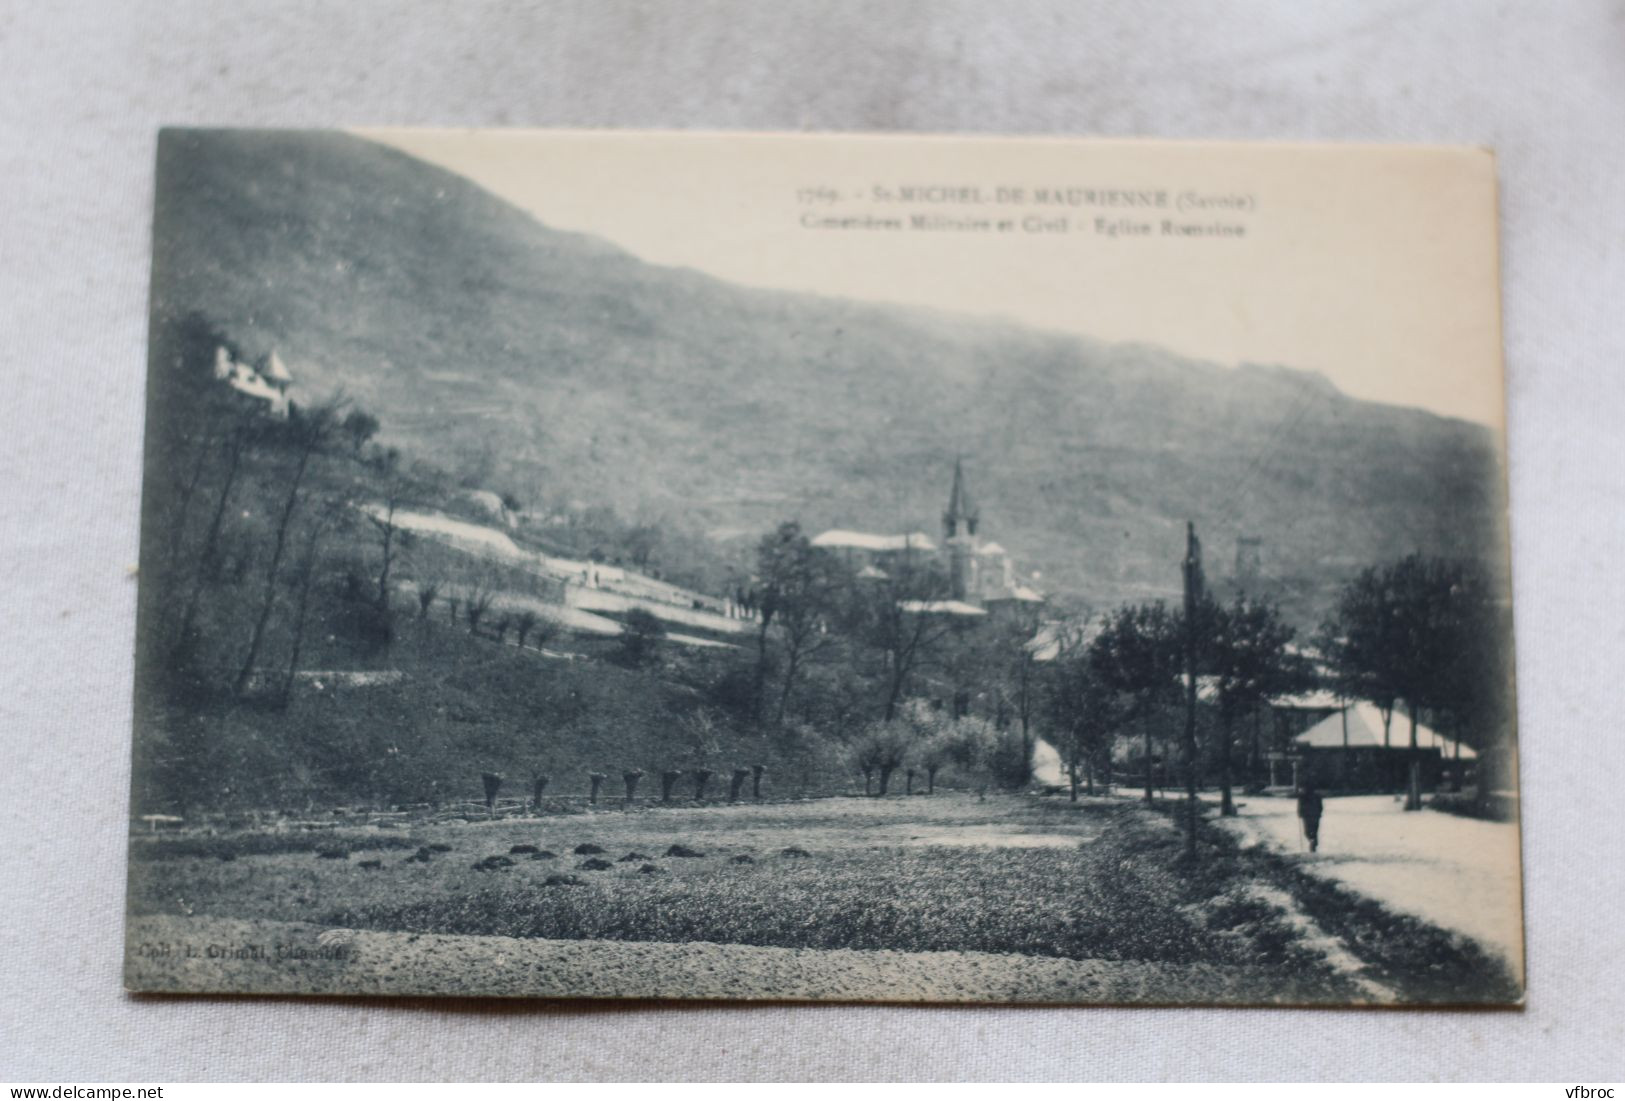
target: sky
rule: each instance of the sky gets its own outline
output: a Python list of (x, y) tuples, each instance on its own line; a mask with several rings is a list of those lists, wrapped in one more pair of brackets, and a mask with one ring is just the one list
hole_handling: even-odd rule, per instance
[(1060, 139), (851, 135), (766, 135), (566, 131), (364, 130), (360, 134), (456, 172), (555, 228), (598, 235), (652, 263), (693, 268), (736, 283), (992, 316), (1111, 341), (1150, 343), (1217, 364), (1272, 364), (1317, 371), (1351, 395), (1503, 427), (1494, 161), (1485, 151), (1461, 148), (1094, 141)]

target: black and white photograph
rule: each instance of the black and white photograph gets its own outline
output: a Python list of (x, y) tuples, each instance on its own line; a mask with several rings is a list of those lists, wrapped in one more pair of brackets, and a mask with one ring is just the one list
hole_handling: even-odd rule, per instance
[(1523, 899), (1494, 156), (1477, 148), (858, 135), (488, 130), (180, 130), (158, 136), (130, 795), (125, 987), (135, 992), (805, 1001), (1323, 1006), (1516, 1006), (1524, 1000)]

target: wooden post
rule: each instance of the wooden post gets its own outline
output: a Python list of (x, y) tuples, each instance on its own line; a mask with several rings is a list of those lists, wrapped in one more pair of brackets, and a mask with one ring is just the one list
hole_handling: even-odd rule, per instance
[(1141, 717), (1144, 730), (1145, 786), (1144, 801), (1149, 805), (1153, 804), (1155, 784), (1152, 716), (1153, 706), (1148, 703)]
[(1421, 786), (1421, 761), (1418, 749), (1418, 708), (1414, 701), (1407, 700), (1410, 722), (1409, 762), (1407, 794), (1404, 810), (1409, 811), (1418, 811), (1422, 809)]
[(1258, 770), (1258, 760), (1261, 753), (1261, 727), (1262, 705), (1255, 705), (1252, 710), (1252, 727), (1248, 763), (1248, 784), (1255, 783), (1257, 778)]
[(606, 778), (605, 774), (598, 772), (589, 773), (590, 788), (589, 803), (593, 805), (597, 803), (601, 785)]
[(1339, 769), (1340, 773), (1340, 785), (1345, 792), (1349, 787), (1348, 779), (1349, 775), (1349, 755), (1350, 751), (1348, 717), (1349, 705), (1344, 705), (1341, 714), (1342, 737), (1343, 743)]
[(752, 796), (754, 800), (760, 801), (762, 797), (761, 788), (762, 779), (765, 772), (765, 766), (761, 764), (756, 764), (752, 766)]
[(1187, 521), (1187, 551), (1183, 572), (1184, 579), (1186, 712), (1183, 742), (1186, 772), (1187, 810), (1185, 849), (1187, 856), (1194, 856), (1196, 851), (1197, 805), (1196, 771), (1197, 639), (1196, 619), (1200, 605), (1202, 581), (1200, 544), (1195, 534), (1193, 522)]
[(737, 802), (745, 781), (750, 775), (750, 770), (745, 768), (736, 768), (733, 772), (731, 782), (729, 798), (730, 802)]

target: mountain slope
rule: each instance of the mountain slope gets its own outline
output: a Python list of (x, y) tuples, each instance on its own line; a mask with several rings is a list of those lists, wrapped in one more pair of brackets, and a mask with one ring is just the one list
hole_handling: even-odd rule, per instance
[(606, 502), (624, 514), (691, 529), (747, 536), (789, 517), (809, 527), (936, 530), (954, 456), (963, 455), (985, 529), (1053, 591), (1068, 590), (1097, 605), (1168, 592), (1176, 585), (1184, 519), (1196, 520), (1222, 576), (1238, 535), (1262, 536), (1265, 571), (1310, 618), (1336, 582), (1360, 564), (1417, 549), (1445, 553), (1498, 545), (1501, 480), (1492, 434), (1476, 425), (1346, 398), (1318, 376), (1280, 368), (1218, 368), (1145, 346), (1118, 346), (949, 315), (732, 286), (695, 272), (650, 266), (600, 240), (552, 230), (458, 176), (357, 138), (334, 134), (169, 131), (160, 144), (154, 304), (159, 315), (202, 310), (252, 353), (277, 348), (306, 394), (340, 389), (381, 418), (387, 442), (516, 492), (529, 503)]

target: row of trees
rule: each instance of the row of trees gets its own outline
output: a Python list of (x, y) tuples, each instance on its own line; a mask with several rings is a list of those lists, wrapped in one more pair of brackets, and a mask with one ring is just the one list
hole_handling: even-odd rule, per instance
[[(1381, 709), (1387, 742), (1394, 710), (1402, 706), (1409, 717), (1409, 748), (1416, 751), (1419, 720), (1424, 714), (1459, 747), (1464, 743), (1490, 756), (1512, 735), (1511, 609), (1488, 574), (1473, 562), (1415, 555), (1364, 570), (1344, 590), (1320, 634), (1319, 645), (1326, 658), (1331, 683), (1343, 698), (1370, 700)], [(1421, 808), (1420, 763), (1412, 759), (1407, 809)], [(1486, 786), (1481, 765), (1481, 795)]]
[[(719, 775), (717, 770), (703, 766), (689, 769), (667, 768), (659, 771), (660, 801), (667, 804), (685, 796), (677, 788), (678, 781), (687, 778), (692, 786), (692, 800), (704, 802), (709, 796), (711, 780)], [(742, 796), (746, 782), (751, 782), (751, 799), (763, 799), (763, 779), (768, 770), (764, 764), (732, 767), (728, 798), (729, 802), (737, 802)], [(545, 808), (544, 800), (555, 777), (547, 771), (531, 771), (529, 785), (528, 808), (539, 812)], [(636, 799), (646, 771), (636, 767), (619, 770), (623, 804), (630, 806)], [(503, 774), (487, 772), (481, 776), (488, 813), (495, 815), (497, 798), (505, 782)], [(588, 782), (587, 799), (588, 805), (596, 805), (605, 793), (605, 784), (613, 774), (602, 771), (588, 771), (584, 777)]]
[(1315, 667), (1293, 646), (1295, 633), (1273, 605), (1242, 596), (1226, 606), (1208, 597), (1196, 601), (1194, 629), (1187, 633), (1187, 613), (1159, 602), (1125, 606), (1107, 616), (1091, 637), (1078, 632), (1059, 640), (1059, 653), (1045, 673), (1046, 720), (1073, 780), (1074, 796), (1080, 783), (1091, 794), (1098, 779), (1109, 776), (1118, 737), (1137, 735), (1143, 739), (1146, 801), (1153, 799), (1156, 728), (1178, 703), (1187, 664), (1185, 646), (1194, 639), (1197, 672), (1204, 686), (1205, 701), (1216, 714), (1214, 745), (1223, 814), (1234, 814), (1233, 752), (1241, 719), (1277, 697), (1305, 690), (1315, 684)]
[[(278, 610), (282, 611), (289, 639), (281, 649), (282, 695), (297, 671), (316, 572), (326, 538), (345, 520), (334, 500), (316, 491), (316, 468), (345, 432), (365, 432), (366, 424), (344, 418), (338, 401), (309, 407), (290, 402), (286, 418), (271, 417), (263, 406), (208, 376), (218, 347), (237, 351), (205, 321), (193, 315), (155, 334), (162, 354), (173, 359), (164, 417), (152, 444), (166, 452), (149, 465), (158, 472), (149, 499), (147, 567), (157, 575), (145, 593), (143, 628), (149, 634), (148, 659), (158, 670), (197, 684), (226, 669), (223, 679), (237, 696), (246, 695), (264, 675), (262, 666)], [(222, 589), (231, 591), (229, 602), (217, 599)]]
[[(318, 622), (364, 648), (387, 647), (392, 640), (403, 581), (411, 589), (419, 618), (427, 620), (437, 603), (475, 635), (541, 646), (557, 632), (557, 622), (502, 596), (512, 591), (542, 599), (536, 578), (499, 575), (496, 566), (416, 540), (399, 516), (413, 502), (444, 497), (452, 491), (447, 474), (424, 464), (406, 465), (397, 451), (372, 443), (381, 426), (377, 418), (340, 397), (308, 405), (290, 401), (284, 418), (211, 376), (217, 348), (240, 360), (238, 348), (208, 320), (195, 313), (158, 326), (154, 335), (163, 414), (153, 427), (144, 567), (153, 574), (143, 590), (148, 680), (160, 678), (166, 692), (216, 693), (286, 705)], [(628, 646), (628, 661), (642, 660), (651, 631), (644, 630)]]
[(1013, 728), (1001, 729), (987, 718), (970, 715), (955, 716), (922, 700), (911, 700), (891, 719), (873, 722), (863, 729), (849, 747), (852, 764), (863, 776), (865, 795), (885, 796), (891, 792), (894, 777), (901, 772), (906, 780), (905, 793), (914, 794), (916, 776), (924, 780), (926, 794), (934, 793), (938, 775), (946, 768), (983, 794), (992, 786), (1019, 787), (1030, 779), (1030, 762), (1020, 736)]
[[(1485, 572), (1472, 562), (1413, 555), (1363, 571), (1347, 585), (1315, 637), (1304, 647), (1273, 604), (1241, 595), (1226, 606), (1200, 591), (1178, 611), (1157, 602), (1126, 606), (1107, 616), (1093, 635), (1065, 637), (1045, 679), (1046, 720), (1077, 786), (1093, 792), (1097, 777), (1108, 776), (1119, 737), (1142, 736), (1146, 800), (1153, 799), (1154, 727), (1178, 714), (1181, 690), (1192, 690), (1191, 671), (1200, 683), (1204, 719), (1182, 757), (1188, 789), (1193, 792), (1204, 764), (1217, 772), (1223, 815), (1234, 815), (1234, 759), (1244, 718), (1264, 712), (1272, 700), (1327, 686), (1345, 701), (1369, 700), (1379, 705), (1386, 723), (1399, 706), (1410, 715), (1410, 749), (1416, 751), (1419, 720), (1424, 715), (1456, 741), (1490, 753), (1510, 735), (1510, 625), (1505, 604)], [(1420, 759), (1413, 752), (1407, 806), (1420, 808)]]
[[(1144, 737), (1148, 798), (1152, 790), (1152, 745), (1194, 660), (1213, 719), (1201, 746), (1219, 778), (1225, 813), (1231, 810), (1237, 727), (1272, 698), (1308, 687), (1322, 673), (1342, 695), (1408, 711), (1413, 733), (1422, 715), (1473, 745), (1509, 722), (1505, 611), (1485, 577), (1462, 564), (1415, 557), (1365, 572), (1351, 583), (1316, 641), (1327, 667), (1318, 671), (1305, 659), (1275, 606), (1245, 597), (1222, 605), (1205, 595), (1181, 610), (1154, 603), (1122, 607), (1086, 629), (1060, 632), (1054, 661), (1037, 661), (1034, 614), (955, 618), (930, 610), (952, 590), (937, 557), (904, 553), (860, 575), (787, 522), (759, 541), (749, 602), (756, 612), (754, 646), (701, 694), (739, 732), (832, 740), (864, 778), (886, 792), (897, 769), (917, 768), (930, 788), (944, 761), (981, 784), (1024, 785), (1038, 727), (1055, 741), (1077, 785), (1089, 790), (1111, 774), (1113, 745), (1126, 736)], [(399, 592), (410, 577), (420, 619), (441, 603), (475, 635), (540, 645), (557, 630), (556, 621), (501, 597), (520, 581), (486, 576), (470, 565), (436, 561), (397, 519), (409, 502), (436, 496), (430, 476), (374, 443), (378, 419), (337, 402), (291, 410), (280, 420), (209, 377), (216, 349), (231, 344), (203, 320), (190, 317), (156, 332), (158, 361), (173, 360), (152, 445), (159, 449), (142, 561), (158, 575), (142, 592), (149, 672), (180, 673), (183, 684), (285, 703), (308, 649), (330, 643), (335, 627), (388, 646)], [(635, 611), (608, 656), (631, 668), (647, 666), (664, 633), (656, 617)], [(341, 583), (329, 601), (320, 588), (327, 575)], [(1194, 776), (1196, 754), (1187, 749), (1187, 775)]]
[(396, 451), (373, 443), (381, 422), (340, 396), (314, 403), (288, 402), (285, 417), (211, 375), (218, 348), (241, 360), (236, 346), (206, 319), (193, 313), (155, 328), (155, 384), (164, 414), (152, 426), (143, 568), (151, 573), (143, 587), (144, 683), (171, 697), (224, 694), (284, 706), (315, 638), (327, 643), (337, 635), (363, 649), (389, 645), (403, 580), (411, 576), (420, 618), (427, 618), (438, 597), (456, 618), (460, 609), (470, 631), (542, 640), (551, 625), (534, 611), (497, 609), (495, 601), (504, 586), (470, 563), (413, 562), (416, 540), (397, 520), (405, 505), (446, 491), (445, 473), (419, 463), (409, 468)]

